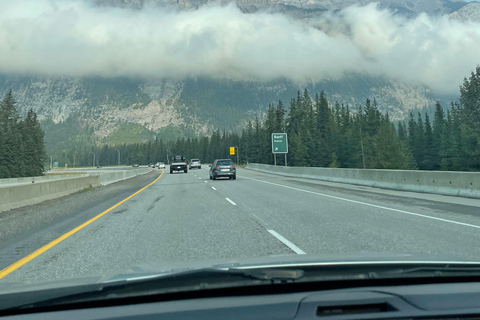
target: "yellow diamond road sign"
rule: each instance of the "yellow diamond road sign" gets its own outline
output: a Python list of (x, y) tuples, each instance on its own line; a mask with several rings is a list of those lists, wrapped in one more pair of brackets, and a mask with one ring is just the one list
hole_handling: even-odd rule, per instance
[(230, 147), (230, 155), (235, 155), (235, 147)]

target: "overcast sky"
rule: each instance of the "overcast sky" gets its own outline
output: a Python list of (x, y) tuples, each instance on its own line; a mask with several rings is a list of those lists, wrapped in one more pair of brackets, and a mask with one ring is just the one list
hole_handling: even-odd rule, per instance
[(444, 17), (436, 18), (421, 15), (413, 21), (391, 16), (389, 12), (376, 10), (374, 3), (363, 8), (351, 7), (325, 18), (329, 24), (343, 32), (330, 36), (313, 27), (279, 14), (262, 13), (243, 14), (233, 5), (225, 7), (210, 6), (194, 11), (177, 12), (148, 6), (139, 12), (116, 8), (94, 8), (82, 1), (36, 0), (0, 0), (0, 73), (20, 74), (170, 77), (201, 76), (227, 77), (238, 79), (262, 79), (269, 80), (281, 77), (302, 81), (338, 77), (349, 71), (362, 72), (378, 75), (384, 74), (407, 81), (417, 81), (428, 85), (440, 94), (456, 94), (461, 81), (480, 63), (480, 23), (463, 24)]

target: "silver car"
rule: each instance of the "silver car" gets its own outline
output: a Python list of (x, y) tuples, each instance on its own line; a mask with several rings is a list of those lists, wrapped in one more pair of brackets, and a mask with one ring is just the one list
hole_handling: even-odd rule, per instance
[(189, 165), (189, 169), (196, 168), (201, 169), (201, 163), (199, 159), (191, 159), (191, 161)]

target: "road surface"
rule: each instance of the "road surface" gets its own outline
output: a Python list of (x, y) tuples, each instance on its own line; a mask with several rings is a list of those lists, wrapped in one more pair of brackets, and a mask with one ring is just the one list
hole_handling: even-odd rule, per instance
[(424, 255), (440, 255), (462, 260), (480, 260), (480, 200), (387, 190), (279, 176), (238, 168), (237, 180), (208, 180), (208, 168), (168, 174), (168, 166), (164, 173), (160, 170), (95, 190), (0, 214), (0, 270), (0, 282), (35, 282), (66, 279), (104, 273), (119, 272), (141, 263), (155, 261), (168, 262), (256, 257), (291, 254), (380, 253), (406, 253)]

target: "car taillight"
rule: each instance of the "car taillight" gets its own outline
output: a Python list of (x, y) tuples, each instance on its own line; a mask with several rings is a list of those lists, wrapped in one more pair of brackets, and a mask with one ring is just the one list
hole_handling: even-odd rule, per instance
[(216, 166), (215, 169), (220, 169), (220, 167), (218, 166)]
[(235, 168), (235, 166), (230, 166), (230, 168)]

